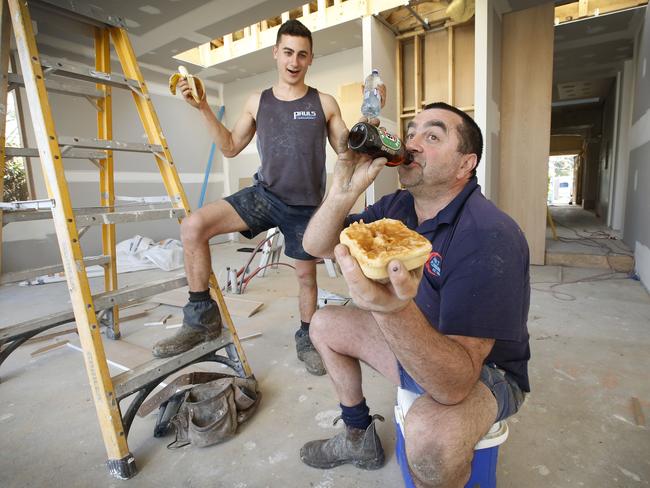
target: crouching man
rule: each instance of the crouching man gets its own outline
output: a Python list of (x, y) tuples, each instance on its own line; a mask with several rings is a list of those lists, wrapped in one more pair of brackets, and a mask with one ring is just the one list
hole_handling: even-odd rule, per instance
[[(402, 189), (381, 199), (360, 214), (347, 216), (352, 206), (384, 167), (385, 159), (374, 159), (350, 151), (339, 154), (331, 190), (309, 224), (302, 245), (313, 256), (336, 256), (356, 307), (327, 307), (316, 312), (309, 332), (334, 385), (345, 429), (331, 439), (307, 442), (300, 451), (301, 459), (309, 466), (326, 469), (349, 462), (363, 470), (382, 467), (385, 455), (362, 390), (361, 362), (368, 364), (395, 385), (419, 394), (406, 416), (404, 432), (407, 458), (416, 487), (463, 487), (469, 478), (474, 447), (494, 423), (516, 413), (529, 389), (527, 366), (530, 355), (527, 322), (530, 292), (528, 247), (524, 235), (515, 222), (482, 195), (475, 172), (483, 147), (480, 129), (467, 114), (442, 102), (429, 105), (410, 122), (405, 142), (414, 162), (398, 169)], [(388, 264), (389, 283), (383, 284), (366, 278), (346, 247), (338, 243), (339, 232), (352, 221), (371, 222), (385, 217), (399, 220), (428, 239), (433, 249), (423, 269), (408, 272), (397, 259)]]

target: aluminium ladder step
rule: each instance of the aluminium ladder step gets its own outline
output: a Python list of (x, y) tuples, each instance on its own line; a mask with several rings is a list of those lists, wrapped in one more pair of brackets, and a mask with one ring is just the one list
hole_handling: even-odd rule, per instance
[(167, 358), (157, 358), (140, 365), (128, 371), (118, 374), (112, 378), (116, 398), (120, 400), (140, 390), (154, 380), (164, 378), (184, 367), (211, 353), (223, 348), (233, 343), (232, 337), (230, 332), (225, 326), (220, 336), (216, 339), (199, 344), (190, 350), (175, 356)]
[[(152, 153), (156, 154), (163, 153), (163, 146), (145, 143), (138, 143), (92, 138), (83, 138), (71, 136), (60, 136), (58, 142), (60, 147), (61, 157), (69, 159), (105, 159), (106, 155), (105, 150), (147, 153)], [(14, 147), (5, 147), (5, 155), (8, 157), (41, 157), (38, 148)]]
[[(63, 94), (67, 95), (87, 98), (88, 97), (96, 100), (104, 98), (103, 92), (90, 85), (77, 83), (73, 84), (66, 83), (55, 79), (44, 79), (45, 85), (48, 92)], [(9, 91), (17, 86), (24, 87), (25, 85), (24, 79), (22, 75), (17, 73), (9, 73), (8, 75)]]
[[(94, 212), (82, 213), (75, 210), (75, 219), (78, 227), (85, 227), (94, 225), (138, 222), (169, 219), (183, 219), (186, 215), (186, 211), (182, 208), (144, 208), (127, 210), (123, 210), (118, 206), (114, 212), (98, 207), (94, 207)], [(51, 210), (27, 210), (13, 211), (4, 209), (2, 214), (3, 226), (9, 223), (14, 222), (32, 221), (52, 218)]]
[(93, 138), (83, 138), (71, 136), (60, 136), (58, 140), (60, 146), (88, 149), (95, 149), (119, 151), (141, 152), (148, 153), (158, 153), (163, 152), (162, 146), (145, 143), (135, 143), (110, 140)]
[(100, 213), (96, 214), (80, 215), (75, 217), (77, 226), (84, 227), (94, 225), (138, 222), (155, 220), (172, 219), (181, 219), (185, 217), (186, 213), (185, 209), (181, 208), (168, 208), (167, 209), (137, 210)]
[(41, 56), (40, 60), (44, 75), (48, 76), (53, 75), (106, 85), (118, 88), (140, 91), (140, 86), (137, 80), (131, 79), (119, 74), (109, 73), (104, 72), (85, 66), (77, 66), (63, 60), (48, 56)]
[[(58, 264), (9, 273), (0, 275), (0, 285), (17, 282), (45, 275), (55, 274), (63, 271), (64, 269), (63, 264)], [(110, 260), (110, 256), (103, 255), (95, 256), (83, 258), (84, 265), (87, 267), (95, 265), (102, 265), (108, 263)]]
[(109, 14), (100, 7), (94, 4), (82, 1), (68, 0), (31, 0), (30, 7), (42, 10), (49, 14), (57, 14), (77, 21), (83, 24), (100, 27), (112, 26), (126, 29), (127, 26), (124, 18), (114, 15)]
[[(96, 313), (103, 309), (109, 308), (118, 305), (124, 305), (161, 293), (186, 286), (187, 282), (186, 276), (178, 276), (174, 278), (158, 280), (142, 285), (101, 293), (93, 296), (93, 302)], [(71, 309), (58, 312), (0, 329), (0, 344), (27, 336), (33, 336), (35, 331), (42, 332), (55, 326), (74, 321), (74, 314)]]
[[(101, 160), (106, 158), (106, 153), (103, 151), (87, 149), (79, 149), (71, 148), (64, 151), (62, 147), (61, 155), (63, 158), (70, 159), (92, 159)], [(7, 158), (18, 157), (28, 157), (39, 158), (40, 154), (38, 148), (10, 147), (5, 147), (5, 154)]]

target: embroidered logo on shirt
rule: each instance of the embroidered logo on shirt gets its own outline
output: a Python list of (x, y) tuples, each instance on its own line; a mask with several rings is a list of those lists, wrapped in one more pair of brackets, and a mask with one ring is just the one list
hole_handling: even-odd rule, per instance
[(429, 256), (425, 266), (426, 271), (431, 275), (438, 277), (440, 277), (441, 271), (442, 257), (438, 252), (432, 251)]
[(294, 111), (293, 114), (293, 119), (296, 120), (315, 120), (317, 116), (316, 112), (314, 111)]

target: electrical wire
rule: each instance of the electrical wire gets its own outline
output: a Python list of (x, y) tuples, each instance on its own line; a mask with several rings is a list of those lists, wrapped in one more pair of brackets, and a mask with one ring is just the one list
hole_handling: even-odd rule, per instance
[[(575, 301), (577, 298), (569, 293), (555, 290), (557, 287), (567, 285), (594, 282), (616, 280), (623, 280), (632, 279), (632, 276), (626, 273), (611, 271), (605, 273), (601, 273), (576, 280), (566, 281), (563, 280), (563, 274), (562, 274), (559, 282), (555, 281), (549, 282), (531, 282), (531, 289), (541, 292), (550, 293), (557, 301)], [(536, 287), (532, 285), (548, 284), (552, 285), (547, 289)], [(562, 265), (559, 270), (563, 270)]]
[[(563, 223), (554, 216), (554, 220), (557, 225), (566, 229), (572, 232), (576, 235), (576, 238), (568, 237), (557, 237), (560, 242), (575, 243), (588, 247), (601, 249), (605, 252), (605, 256), (614, 255), (618, 255), (633, 256), (633, 253), (623, 248), (615, 241), (619, 240), (607, 232), (601, 230), (590, 232), (587, 234), (582, 234), (575, 229)], [(606, 239), (611, 240), (616, 248), (619, 252), (614, 251), (611, 247), (597, 241), (596, 239)]]
[[(233, 289), (233, 284), (236, 289), (245, 282), (245, 274), (251, 263), (264, 244), (281, 232), (278, 230), (258, 243), (256, 247), (253, 250), (250, 257), (244, 266), (243, 266), (236, 271), (236, 283), (230, 283), (230, 277), (226, 275), (225, 283), (226, 283), (224, 287), (222, 287), (222, 291), (226, 291), (228, 289)], [(219, 274), (219, 277), (226, 270), (222, 269)], [(243, 293), (243, 287), (240, 291), (240, 293)], [(256, 273), (258, 270), (257, 268), (254, 272)]]
[(268, 267), (279, 265), (281, 265), (289, 267), (295, 270), (296, 268), (292, 265), (291, 265), (287, 263), (280, 262), (276, 263), (270, 263), (261, 267), (259, 267), (250, 274), (243, 283), (241, 291), (242, 294), (248, 285), (248, 284), (259, 272)]
[[(562, 222), (555, 215), (554, 220), (557, 225), (570, 231), (576, 235), (576, 237), (558, 237), (559, 242), (572, 243), (593, 249), (597, 249), (601, 251), (603, 256), (606, 260), (612, 274), (616, 274), (615, 269), (610, 260), (610, 257), (621, 256), (634, 257), (633, 253), (628, 250), (621, 247), (617, 241), (616, 237), (607, 232), (602, 230), (578, 232), (577, 230)], [(571, 301), (576, 299), (572, 295), (562, 292), (555, 292), (551, 290), (557, 300), (560, 295), (567, 297), (564, 301)], [(608, 239), (612, 246), (606, 245), (598, 240)], [(562, 285), (564, 283), (558, 283), (554, 286)], [(540, 291), (549, 291), (547, 290), (537, 290)]]

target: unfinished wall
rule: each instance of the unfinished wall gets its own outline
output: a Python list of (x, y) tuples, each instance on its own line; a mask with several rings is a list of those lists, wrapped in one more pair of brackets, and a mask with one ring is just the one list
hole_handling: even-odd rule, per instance
[(474, 96), (475, 42), (474, 23), (470, 22), (465, 24), (409, 33), (400, 36), (400, 53), (398, 57), (398, 69), (401, 79), (397, 86), (397, 98), (400, 117), (400, 135), (404, 135), (407, 124), (426, 104), (441, 101), (455, 105), (474, 117)]
[(545, 248), (547, 181), (551, 118), (551, 96), (553, 60), (553, 2), (503, 15), (501, 95), (501, 147), (498, 206), (515, 219), (525, 233), (530, 249), (531, 264), (544, 264)]
[(650, 146), (650, 9), (646, 9), (644, 26), (639, 36), (638, 47), (638, 61), (636, 69), (635, 99), (630, 136), (630, 162), (627, 189), (627, 200), (625, 222), (624, 241), (635, 250), (635, 268), (646, 288), (650, 289), (650, 227), (649, 223), (650, 204)]
[[(211, 141), (198, 113), (181, 99), (153, 94), (152, 99), (190, 203), (193, 208), (197, 205)], [(3, 231), (3, 273), (61, 262), (52, 220), (8, 224)], [(115, 152), (115, 180), (116, 196), (161, 196), (166, 194), (153, 155)], [(96, 111), (86, 100), (52, 93), (49, 98), (54, 116), (57, 131), (60, 136), (96, 137)], [(99, 205), (99, 171), (90, 161), (63, 159), (74, 207), (93, 206)], [(146, 138), (130, 93), (113, 88), (113, 139), (126, 142), (146, 142)], [(139, 234), (157, 240), (169, 237), (178, 238), (179, 225), (171, 221), (153, 221), (144, 223), (116, 225), (117, 242)], [(89, 229), (81, 241), (86, 255), (101, 255), (101, 227)], [(206, 199), (220, 198), (223, 193), (222, 163), (218, 159), (214, 164)], [(37, 198), (47, 198), (39, 159), (32, 158)], [(24, 103), (26, 140), (28, 147), (36, 147), (28, 105)], [(23, 102), (27, 98), (22, 90)]]
[(490, 199), (498, 194), (500, 139), (501, 53), (501, 40), (502, 32), (501, 15), (498, 11), (494, 2), (481, 1), (476, 3), (475, 26), (475, 85), (474, 92), (475, 120), (481, 129), (484, 139), (484, 148), (482, 158), (477, 169), (477, 178), (485, 196)]
[[(380, 76), (387, 88), (388, 94), (386, 103), (380, 115), (381, 125), (393, 133), (398, 133), (397, 102), (394, 89), (396, 85), (396, 51), (398, 42), (394, 35), (391, 31), (372, 16), (363, 17), (362, 31), (363, 35), (363, 71), (365, 76), (370, 73), (373, 68), (379, 69)], [(383, 196), (394, 192), (399, 188), (398, 177), (396, 169), (386, 167), (378, 176), (366, 192), (366, 204), (373, 204)], [(360, 109), (357, 113), (357, 117), (361, 116)]]
[[(337, 97), (339, 86), (355, 82), (361, 82), (363, 78), (362, 49), (359, 47), (331, 55), (315, 58), (312, 65), (309, 69), (306, 80), (307, 84), (333, 96)], [(250, 93), (255, 90), (261, 90), (271, 86), (277, 81), (277, 72), (275, 70), (255, 76), (224, 85), (224, 97), (226, 108), (226, 125), (231, 128), (242, 111), (245, 102)], [(227, 160), (226, 168), (227, 180), (231, 192), (238, 191), (240, 178), (249, 178), (256, 172), (260, 163), (256, 147), (255, 137), (245, 150), (236, 157)], [(328, 144), (327, 149), (327, 172), (331, 172), (336, 159), (335, 153)]]

